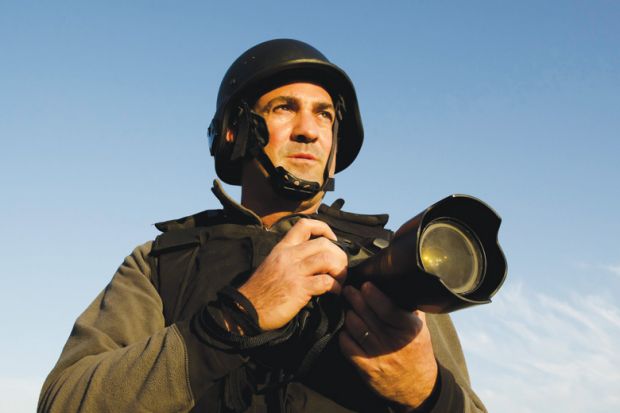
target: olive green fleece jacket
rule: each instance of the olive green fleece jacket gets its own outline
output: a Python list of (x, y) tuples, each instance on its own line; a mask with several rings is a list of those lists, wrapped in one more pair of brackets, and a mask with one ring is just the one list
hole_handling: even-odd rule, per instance
[[(150, 280), (150, 268), (147, 260), (151, 247), (150, 242), (137, 247), (124, 261), (109, 284), (77, 320), (58, 361), (44, 383), (39, 401), (38, 412), (62, 413), (81, 412), (188, 412), (195, 402), (190, 383), (187, 347), (176, 325), (165, 327), (161, 299)], [(486, 412), (484, 406), (471, 389), (465, 362), (456, 332), (448, 315), (429, 315), (427, 317), (435, 355), (442, 368), (443, 387), (440, 394), (433, 412), (442, 412), (448, 406), (455, 406), (454, 398), (463, 399), (455, 404), (462, 405), (462, 412)], [(447, 387), (448, 380), (454, 384)]]

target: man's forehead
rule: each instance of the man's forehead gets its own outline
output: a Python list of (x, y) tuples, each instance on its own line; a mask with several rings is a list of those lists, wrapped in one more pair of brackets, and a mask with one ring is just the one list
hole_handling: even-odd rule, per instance
[(275, 87), (267, 91), (257, 98), (257, 104), (265, 104), (276, 99), (297, 100), (306, 100), (315, 103), (327, 104), (333, 106), (333, 101), (329, 92), (322, 86), (316, 83), (304, 82), (295, 82)]

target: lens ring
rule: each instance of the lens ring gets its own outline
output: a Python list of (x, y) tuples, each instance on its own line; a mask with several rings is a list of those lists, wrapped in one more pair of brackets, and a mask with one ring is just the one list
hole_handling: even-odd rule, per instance
[(464, 294), (474, 291), (481, 283), (484, 273), (484, 257), (481, 245), (476, 236), (464, 225), (451, 219), (442, 218), (431, 221), (424, 229), (420, 238), (419, 249), (420, 257), (423, 268), (428, 272), (437, 276), (455, 293)]

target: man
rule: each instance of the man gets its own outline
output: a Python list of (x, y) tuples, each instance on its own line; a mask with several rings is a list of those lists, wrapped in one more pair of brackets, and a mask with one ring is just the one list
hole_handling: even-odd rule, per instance
[(324, 193), (333, 186), (333, 175), (351, 165), (362, 145), (363, 131), (354, 88), (347, 75), (313, 47), (299, 41), (283, 39), (258, 44), (239, 57), (224, 76), (218, 96), (217, 109), (209, 133), (218, 176), (226, 182), (242, 186), (241, 205), (226, 196), (216, 181), (214, 191), (224, 208), (156, 225), (164, 233), (151, 243), (140, 246), (125, 260), (108, 286), (78, 319), (58, 362), (43, 386), (39, 412), (199, 412), (270, 411), (315, 412), (386, 411), (473, 412), (486, 411), (471, 389), (462, 352), (449, 317), (400, 310), (371, 282), (358, 289), (346, 284), (347, 267), (377, 252), (393, 234), (383, 228), (388, 216), (357, 215), (341, 211), (342, 202), (320, 207)]

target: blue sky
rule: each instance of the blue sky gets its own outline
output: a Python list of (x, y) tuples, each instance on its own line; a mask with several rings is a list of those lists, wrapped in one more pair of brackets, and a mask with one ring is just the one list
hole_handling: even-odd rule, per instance
[(620, 2), (611, 1), (422, 1), (260, 2), (260, 6), (233, 2), (229, 5), (195, 1), (69, 2), (7, 1), (0, 3), (0, 181), (3, 228), (0, 234), (0, 320), (6, 331), (0, 346), (0, 411), (32, 412), (42, 381), (55, 362), (76, 317), (106, 284), (131, 248), (156, 236), (152, 223), (218, 206), (209, 190), (214, 176), (205, 132), (212, 117), (219, 81), (233, 59), (250, 46), (273, 37), (292, 37), (312, 43), (347, 72), (356, 85), (366, 133), (365, 145), (355, 165), (337, 176), (337, 191), (326, 199), (346, 198), (345, 210), (370, 213), (389, 212), (393, 229), (438, 199), (452, 193), (469, 193), (490, 203), (504, 219), (499, 237), (509, 262), (509, 279), (492, 304), (454, 314), (466, 353), (474, 386), (492, 412), (607, 412), (620, 410), (620, 356), (620, 241), (619, 143), (620, 119)]

